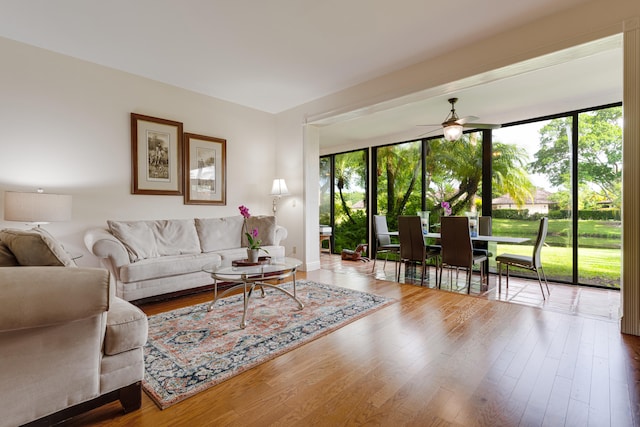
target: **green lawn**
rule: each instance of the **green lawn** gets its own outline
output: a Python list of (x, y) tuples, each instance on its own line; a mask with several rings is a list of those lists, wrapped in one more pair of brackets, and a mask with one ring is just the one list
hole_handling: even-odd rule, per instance
[[(581, 283), (618, 288), (620, 287), (621, 250), (615, 249), (581, 248), (579, 252), (579, 282)], [(572, 248), (562, 247), (544, 246), (541, 255), (543, 266), (548, 279), (572, 282), (571, 264), (572, 260)], [(500, 244), (493, 254), (512, 253), (524, 255), (532, 255), (533, 245), (510, 245)], [(535, 276), (535, 273), (520, 269), (512, 269), (519, 274)], [(494, 257), (490, 261), (490, 266), (495, 269), (496, 265)]]
[[(579, 233), (578, 241), (579, 247), (578, 257), (580, 283), (619, 288), (621, 270), (621, 229), (620, 222), (610, 221), (581, 220), (578, 225)], [(548, 278), (572, 282), (572, 255), (570, 229), (570, 220), (550, 220), (548, 234), (542, 253), (542, 262)], [(539, 224), (539, 221), (509, 220), (495, 219), (493, 223), (493, 235), (523, 236), (532, 238), (530, 243), (519, 245), (499, 245), (494, 251), (495, 255), (505, 252), (530, 255), (532, 251)], [(495, 269), (495, 261), (491, 260), (491, 264)]]
[[(620, 285), (621, 265), (621, 231), (620, 222), (608, 221), (581, 221), (579, 223), (579, 250), (578, 254), (579, 274), (579, 283), (608, 287), (619, 289)], [(572, 260), (571, 237), (569, 236), (570, 220), (550, 220), (548, 235), (542, 250), (542, 262), (548, 279), (568, 282), (572, 282)], [(532, 240), (524, 244), (512, 245), (490, 243), (489, 250), (495, 255), (490, 260), (491, 271), (496, 271), (495, 256), (504, 253), (513, 253), (531, 256), (539, 225), (538, 221), (495, 219), (492, 224), (494, 235), (528, 237)], [(535, 273), (526, 270), (513, 268), (513, 272), (519, 275), (535, 277)]]

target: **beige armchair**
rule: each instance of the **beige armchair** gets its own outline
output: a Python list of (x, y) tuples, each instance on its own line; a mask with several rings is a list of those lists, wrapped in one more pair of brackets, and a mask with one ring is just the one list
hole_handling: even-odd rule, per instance
[(145, 314), (136, 307), (116, 297), (109, 284), (109, 274), (104, 268), (22, 267), (0, 267), (0, 415), (0, 426), (16, 426), (35, 421), (41, 424), (48, 425), (111, 401), (120, 400), (126, 412), (139, 408), (141, 403), (141, 381), (143, 377), (143, 346), (146, 342), (148, 326)]

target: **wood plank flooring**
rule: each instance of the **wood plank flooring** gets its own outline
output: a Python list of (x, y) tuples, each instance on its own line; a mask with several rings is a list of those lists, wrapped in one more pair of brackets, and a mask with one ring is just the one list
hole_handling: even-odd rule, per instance
[[(640, 338), (620, 334), (617, 322), (600, 312), (582, 314), (580, 309), (558, 303), (537, 307), (500, 301), (491, 293), (467, 295), (379, 279), (387, 274), (379, 262), (377, 272), (371, 272), (371, 264), (343, 264), (334, 257), (322, 255), (323, 269), (297, 276), (396, 298), (396, 303), (171, 407), (161, 412), (145, 394), (142, 409), (125, 416), (116, 402), (65, 422), (65, 426), (94, 425), (125, 426), (269, 426), (342, 426), (369, 425), (392, 426), (640, 426)], [(208, 300), (211, 295), (201, 294), (143, 306), (146, 313), (151, 314)], [(520, 292), (540, 292), (536, 282)], [(562, 292), (554, 285), (552, 297)], [(392, 277), (392, 264), (386, 267)], [(516, 292), (512, 281), (510, 293)]]

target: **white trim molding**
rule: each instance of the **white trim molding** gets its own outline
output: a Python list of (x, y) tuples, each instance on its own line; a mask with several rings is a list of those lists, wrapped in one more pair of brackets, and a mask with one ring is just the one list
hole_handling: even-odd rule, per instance
[(621, 299), (621, 332), (627, 334), (640, 335), (640, 194), (637, 190), (640, 183), (640, 18), (636, 17), (623, 22), (624, 40), (623, 116), (623, 196), (622, 219), (623, 229)]

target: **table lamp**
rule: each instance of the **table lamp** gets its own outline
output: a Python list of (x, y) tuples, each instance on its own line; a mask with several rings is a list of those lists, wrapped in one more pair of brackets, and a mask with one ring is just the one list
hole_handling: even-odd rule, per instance
[(67, 221), (71, 219), (72, 195), (49, 194), (44, 193), (42, 189), (38, 189), (36, 193), (30, 192), (18, 192), (6, 191), (4, 199), (4, 220), (9, 221), (20, 221), (33, 224), (39, 226), (50, 222)]

